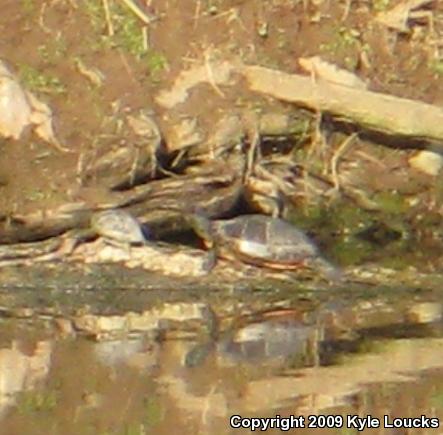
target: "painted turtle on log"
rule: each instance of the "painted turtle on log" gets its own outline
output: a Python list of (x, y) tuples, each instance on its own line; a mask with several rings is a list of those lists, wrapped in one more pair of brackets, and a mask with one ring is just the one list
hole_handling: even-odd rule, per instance
[(292, 270), (306, 267), (318, 270), (327, 278), (333, 280), (339, 279), (340, 273), (338, 269), (321, 257), (315, 244), (301, 231), (289, 223), (281, 219), (257, 214), (240, 216), (232, 219), (212, 221), (201, 215), (197, 214), (189, 218), (191, 225), (198, 236), (202, 238), (207, 248), (214, 250), (216, 256), (232, 260), (238, 259), (248, 264), (282, 270)]
[(147, 243), (140, 222), (129, 213), (123, 210), (113, 209), (97, 213), (94, 214), (91, 219), (91, 227), (98, 235), (109, 241), (123, 244), (134, 245)]

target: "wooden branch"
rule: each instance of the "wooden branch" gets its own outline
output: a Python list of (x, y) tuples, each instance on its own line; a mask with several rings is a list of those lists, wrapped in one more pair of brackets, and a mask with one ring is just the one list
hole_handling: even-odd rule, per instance
[(322, 80), (315, 80), (310, 77), (286, 73), (257, 66), (246, 66), (240, 69), (248, 82), (251, 90), (306, 107), (315, 111), (328, 112), (338, 118), (358, 124), (370, 130), (391, 135), (404, 136), (416, 139), (440, 142), (433, 147), (434, 151), (443, 152), (443, 110), (438, 107), (425, 103), (336, 84)]
[[(35, 242), (61, 235), (71, 230), (89, 228), (90, 217), (94, 211), (112, 208), (124, 208), (153, 230), (155, 234), (169, 231), (169, 227), (175, 227), (180, 220), (179, 213), (189, 212), (196, 207), (203, 210), (210, 216), (217, 216), (230, 210), (238, 200), (241, 190), (241, 172), (234, 164), (230, 165), (227, 160), (212, 163), (201, 165), (196, 173), (176, 176), (152, 181), (145, 185), (141, 185), (124, 192), (112, 192), (106, 202), (90, 204), (86, 203), (72, 204), (66, 204), (56, 209), (12, 217), (8, 220), (4, 217), (4, 223), (0, 222), (0, 244), (13, 244), (27, 242)], [(3, 255), (0, 249), (0, 260)]]

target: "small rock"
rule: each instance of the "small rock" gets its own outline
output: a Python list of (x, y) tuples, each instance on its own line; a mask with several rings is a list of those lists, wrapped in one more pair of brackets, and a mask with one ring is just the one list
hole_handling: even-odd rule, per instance
[(409, 158), (409, 165), (413, 168), (418, 170), (428, 175), (437, 176), (440, 170), (443, 165), (443, 158), (440, 154), (430, 151), (423, 150), (417, 153), (413, 157)]
[(440, 320), (442, 317), (442, 304), (438, 302), (420, 302), (413, 306), (409, 309), (407, 314), (408, 320), (418, 323), (424, 324), (425, 323), (431, 323)]

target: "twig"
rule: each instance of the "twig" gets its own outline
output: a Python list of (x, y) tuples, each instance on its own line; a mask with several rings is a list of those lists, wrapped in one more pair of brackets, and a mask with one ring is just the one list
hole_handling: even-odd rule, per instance
[(197, 27), (198, 21), (200, 17), (201, 7), (201, 0), (197, 0), (196, 5), (195, 11), (193, 19), (194, 19), (194, 29)]
[(135, 153), (131, 167), (129, 176), (130, 180), (130, 184), (131, 186), (135, 184), (134, 183), (136, 178), (139, 161), (140, 155), (140, 151), (138, 147), (135, 148)]
[(223, 93), (216, 83), (210, 61), (210, 55), (209, 53), (210, 49), (204, 51), (204, 58), (205, 68), (207, 72), (209, 85), (210, 84), (211, 85), (217, 94), (223, 98), (226, 98), (225, 94)]
[(352, 2), (352, 0), (346, 0), (345, 8), (341, 19), (342, 22), (346, 21), (347, 17), (348, 18)]
[(331, 174), (334, 186), (334, 190), (339, 191), (340, 189), (340, 184), (337, 170), (338, 166), (339, 159), (343, 156), (350, 146), (354, 141), (354, 139), (358, 136), (357, 133), (353, 133), (347, 138), (346, 138), (335, 152), (331, 160)]
[(112, 21), (112, 19), (110, 11), (109, 4), (108, 0), (102, 0), (103, 4), (108, 31), (108, 35), (111, 36), (115, 35), (114, 34), (114, 29)]
[[(173, 168), (177, 166), (188, 151), (186, 148), (182, 148), (177, 155), (173, 160), (170, 166)], [(167, 174), (166, 170), (162, 169), (162, 172), (166, 174)]]
[(246, 183), (254, 169), (255, 162), (255, 158), (260, 149), (259, 150), (260, 140), (260, 136), (258, 128), (258, 123), (256, 119), (251, 119), (248, 123), (247, 133), (250, 143), (249, 148), (247, 152), (246, 159), (246, 165), (244, 177), (244, 183)]
[(128, 62), (127, 59), (120, 49), (119, 51), (118, 49), (118, 53), (123, 65), (127, 72), (130, 78), (136, 83), (138, 83)]
[(142, 28), (143, 44), (143, 48), (145, 52), (147, 52), (150, 46), (149, 35), (147, 26), (143, 26)]
[(44, 22), (44, 18), (46, 10), (46, 3), (43, 3), (39, 13), (38, 22), (41, 29), (46, 33), (51, 33), (51, 30), (46, 26)]
[(121, 0), (132, 12), (146, 24), (150, 24), (156, 18), (149, 16), (140, 9), (133, 1), (134, 0)]

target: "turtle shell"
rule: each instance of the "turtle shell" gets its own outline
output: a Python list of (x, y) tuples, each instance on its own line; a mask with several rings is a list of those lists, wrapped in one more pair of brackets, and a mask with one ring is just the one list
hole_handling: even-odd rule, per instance
[(246, 215), (229, 220), (212, 222), (212, 228), (217, 244), (220, 248), (220, 255), (232, 258), (233, 254), (245, 262), (254, 264), (283, 269), (300, 267), (308, 260), (319, 257), (317, 248), (311, 240), (300, 230), (283, 220), (262, 215)]
[(107, 210), (93, 215), (91, 221), (91, 225), (97, 234), (105, 238), (124, 243), (134, 244), (145, 243), (146, 240), (139, 222), (128, 212), (121, 210)]

